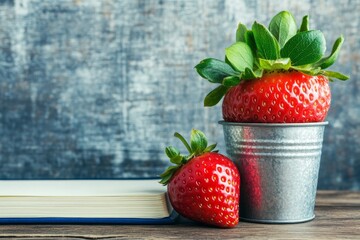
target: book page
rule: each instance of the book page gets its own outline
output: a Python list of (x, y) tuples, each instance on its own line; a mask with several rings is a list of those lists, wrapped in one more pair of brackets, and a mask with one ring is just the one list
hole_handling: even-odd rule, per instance
[(144, 195), (161, 194), (166, 192), (166, 187), (160, 184), (157, 179), (153, 179), (149, 180), (0, 180), (0, 197), (9, 196), (110, 196), (133, 195)]

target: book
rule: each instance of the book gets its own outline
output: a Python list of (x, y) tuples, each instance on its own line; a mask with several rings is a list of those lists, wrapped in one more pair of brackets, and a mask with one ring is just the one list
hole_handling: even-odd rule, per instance
[(115, 224), (166, 224), (173, 223), (177, 215), (172, 208), (166, 193), (166, 188), (153, 179), (148, 180), (0, 180), (0, 223), (84, 223)]

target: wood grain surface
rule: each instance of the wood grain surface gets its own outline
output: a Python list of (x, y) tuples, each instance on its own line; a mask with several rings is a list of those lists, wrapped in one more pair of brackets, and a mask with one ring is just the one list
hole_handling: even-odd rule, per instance
[(209, 227), (196, 224), (189, 221), (182, 221), (173, 225), (30, 225), (0, 225), (0, 238), (29, 239), (134, 239), (289, 239), (287, 240), (296, 239), (360, 239), (360, 192), (318, 191), (316, 207), (316, 218), (312, 221), (304, 223), (294, 224), (261, 224), (242, 222), (235, 228), (231, 229), (222, 229)]
[(360, 190), (360, 97), (360, 34), (360, 1), (346, 0), (175, 0), (168, 1), (158, 0), (63, 0), (59, 1), (43, 0), (0, 0), (0, 179), (87, 178), (112, 178), (157, 177), (168, 165), (163, 149), (170, 144), (180, 146), (172, 136), (175, 131), (187, 135), (192, 128), (202, 129), (212, 142), (217, 142), (221, 152), (225, 153), (222, 128), (217, 122), (222, 119), (220, 106), (213, 108), (203, 108), (203, 98), (214, 87), (196, 74), (194, 67), (199, 61), (207, 57), (224, 59), (224, 49), (234, 41), (237, 24), (241, 22), (250, 27), (254, 20), (267, 24), (272, 16), (282, 10), (292, 11), (298, 23), (304, 15), (310, 15), (311, 28), (322, 29), (327, 41), (327, 53), (331, 51), (332, 42), (343, 33), (345, 42), (337, 63), (333, 68), (352, 76), (350, 81), (332, 83), (332, 105), (327, 119), (330, 124), (326, 127), (319, 183), (319, 189)]

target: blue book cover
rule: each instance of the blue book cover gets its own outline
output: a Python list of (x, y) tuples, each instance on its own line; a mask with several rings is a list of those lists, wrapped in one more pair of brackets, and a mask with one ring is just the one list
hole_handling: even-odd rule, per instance
[(166, 188), (153, 179), (143, 180), (140, 179), (136, 180), (0, 180), (0, 224), (38, 223), (89, 224), (170, 224), (175, 222), (177, 214), (172, 208), (166, 193)]

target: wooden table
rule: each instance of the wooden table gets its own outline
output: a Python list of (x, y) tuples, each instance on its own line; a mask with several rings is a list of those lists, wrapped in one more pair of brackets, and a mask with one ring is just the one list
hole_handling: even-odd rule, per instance
[(316, 212), (316, 216), (315, 220), (305, 223), (295, 224), (260, 224), (241, 222), (236, 228), (230, 229), (221, 229), (203, 226), (188, 222), (179, 223), (172, 225), (63, 225), (0, 225), (0, 238), (33, 239), (56, 239), (56, 238), (69, 239), (165, 239), (273, 239), (360, 239), (360, 192), (351, 192), (319, 191), (317, 196)]

